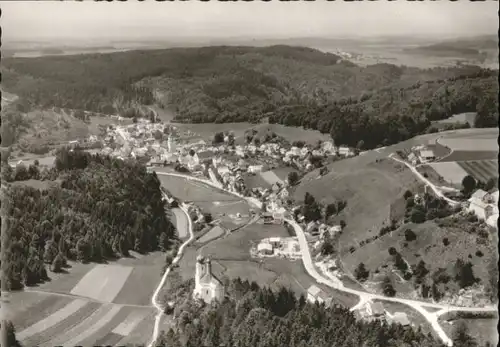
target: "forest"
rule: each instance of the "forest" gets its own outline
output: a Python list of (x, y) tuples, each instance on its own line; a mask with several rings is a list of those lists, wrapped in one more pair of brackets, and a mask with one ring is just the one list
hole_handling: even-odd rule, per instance
[(311, 128), (330, 134), (336, 143), (366, 149), (391, 144), (431, 130), (431, 121), (441, 120), (461, 112), (478, 112), (476, 127), (496, 127), (498, 122), (498, 72), (473, 66), (424, 69), (386, 64), (377, 64), (364, 67), (358, 66), (335, 55), (304, 47), (279, 46), (261, 47), (221, 47), (179, 48), (159, 50), (31, 58), (6, 58), (2, 67), (3, 83), (6, 89), (19, 96), (32, 107), (59, 107), (133, 116), (138, 105), (155, 105), (173, 110), (178, 122), (202, 123), (207, 122), (258, 122), (266, 118), (272, 123)]
[[(6, 252), (5, 276), (9, 290), (16, 290), (48, 280), (47, 268), (55, 272), (63, 271), (67, 260), (86, 262), (99, 262), (127, 255), (130, 250), (142, 253), (169, 248), (175, 241), (174, 227), (165, 215), (165, 207), (160, 189), (160, 183), (155, 173), (147, 173), (144, 167), (133, 161), (123, 161), (106, 156), (89, 154), (85, 151), (61, 149), (56, 155), (56, 167), (44, 173), (44, 178), (60, 182), (57, 186), (42, 190), (27, 186), (9, 185), (5, 201), (8, 219), (1, 221), (7, 224), (8, 243), (2, 245)], [(37, 170), (33, 169), (27, 175), (36, 174)]]
[[(228, 295), (222, 303), (206, 305), (187, 300), (177, 309), (179, 313), (174, 328), (162, 333), (156, 343), (157, 347), (163, 346), (180, 347), (188, 346), (221, 347), (280, 347), (284, 346), (297, 347), (351, 347), (355, 346), (372, 347), (440, 347), (445, 346), (429, 334), (424, 334), (420, 328), (404, 327), (398, 324), (359, 321), (347, 308), (333, 305), (329, 307), (322, 305), (308, 303), (303, 296), (297, 299), (294, 293), (284, 288), (274, 292), (268, 288), (260, 288), (255, 282), (251, 283), (237, 278), (229, 282), (227, 290)], [(478, 346), (476, 342), (468, 333), (465, 327), (460, 327), (454, 334), (454, 347)]]

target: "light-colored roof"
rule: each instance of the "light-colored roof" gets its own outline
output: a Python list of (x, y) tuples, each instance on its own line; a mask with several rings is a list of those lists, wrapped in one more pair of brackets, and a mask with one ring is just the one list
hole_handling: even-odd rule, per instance
[(260, 251), (264, 250), (268, 250), (272, 251), (273, 249), (272, 245), (266, 242), (262, 242), (260, 243), (259, 243), (257, 248), (259, 252)]
[(308, 294), (309, 294), (315, 297), (319, 295), (321, 291), (322, 290), (318, 287), (314, 285), (311, 285), (308, 289)]
[(498, 223), (497, 225), (499, 214), (497, 213), (492, 215), (486, 220), (486, 222), (487, 224), (492, 227), (496, 228), (498, 227)]
[(421, 150), (420, 152), (420, 156), (425, 158), (429, 157), (433, 157), (435, 156), (433, 151), (431, 150)]
[(485, 209), (488, 207), (488, 204), (484, 202), (480, 199), (476, 198), (471, 198), (468, 200), (470, 203), (470, 204), (474, 205), (480, 208)]
[(494, 204), (498, 204), (499, 196), (499, 190), (497, 190), (491, 194), (493, 201)]
[(371, 306), (373, 313), (378, 314), (383, 314), (385, 311), (382, 303), (380, 302), (374, 302), (376, 303), (372, 303)]
[(393, 320), (397, 323), (401, 324), (402, 325), (409, 325), (410, 323), (410, 322), (405, 312), (396, 312), (393, 317)]
[(268, 240), (271, 242), (280, 242), (281, 238), (280, 240), (280, 237), (272, 237)]
[(476, 199), (480, 199), (482, 200), (487, 194), (487, 192), (481, 189), (480, 188), (471, 195), (471, 199), (476, 198)]

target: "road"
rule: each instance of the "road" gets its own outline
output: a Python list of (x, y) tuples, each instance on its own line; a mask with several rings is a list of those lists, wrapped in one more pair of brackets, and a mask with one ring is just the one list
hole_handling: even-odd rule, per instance
[[(381, 295), (369, 293), (345, 287), (341, 282), (329, 280), (318, 273), (314, 265), (303, 229), (300, 225), (293, 220), (285, 219), (294, 229), (298, 239), (302, 255), (302, 261), (307, 272), (318, 282), (326, 285), (332, 288), (359, 296), (361, 301), (350, 310), (354, 310), (360, 307), (365, 303), (369, 301), (376, 300), (400, 303), (409, 306), (422, 314), (431, 325), (435, 331), (445, 344), (452, 347), (452, 341), (446, 334), (438, 322), (438, 317), (443, 314), (450, 311), (473, 312), (496, 312), (498, 307), (494, 306), (475, 308), (459, 307), (450, 305), (446, 305), (392, 297), (386, 297)], [(424, 309), (423, 306), (441, 309), (439, 311), (431, 313)]]
[(406, 162), (405, 161), (395, 157), (393, 153), (388, 156), (392, 159), (405, 165), (416, 175), (418, 179), (431, 188), (436, 195), (437, 196), (445, 200), (452, 206), (457, 206), (461, 202), (453, 200), (445, 196), (440, 189), (426, 178), (412, 165)]
[[(189, 239), (180, 246), (176, 256), (173, 260), (171, 265), (167, 268), (160, 282), (151, 299), (152, 305), (156, 308), (158, 312), (155, 318), (155, 323), (151, 340), (147, 347), (152, 347), (155, 343), (158, 337), (159, 333), (159, 327), (161, 319), (164, 313), (164, 309), (158, 301), (158, 296), (166, 281), (167, 277), (174, 265), (178, 263), (182, 256), (185, 248), (188, 244), (194, 240), (194, 235), (192, 227), (192, 222), (187, 210), (187, 206), (183, 204), (180, 208), (185, 215), (188, 224), (183, 226), (189, 234)], [(179, 225), (176, 226), (179, 228)]]

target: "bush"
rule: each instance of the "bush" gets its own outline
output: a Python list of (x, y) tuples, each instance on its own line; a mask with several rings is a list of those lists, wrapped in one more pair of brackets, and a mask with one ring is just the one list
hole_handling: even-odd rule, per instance
[(388, 251), (391, 256), (394, 256), (399, 253), (398, 252), (396, 249), (397, 248), (391, 247), (390, 247)]
[(448, 246), (450, 244), (449, 239), (445, 237), (442, 241), (443, 241), (443, 245), (446, 246)]
[(483, 257), (483, 255), (484, 255), (482, 251), (478, 250), (479, 251), (476, 251), (475, 255), (478, 257)]
[(405, 240), (409, 242), (413, 241), (417, 239), (417, 235), (410, 229), (406, 229), (408, 230), (405, 230)]
[(369, 275), (369, 271), (366, 268), (364, 264), (364, 263), (361, 262), (357, 267), (355, 270), (354, 274), (356, 279), (359, 281), (363, 282), (367, 279)]

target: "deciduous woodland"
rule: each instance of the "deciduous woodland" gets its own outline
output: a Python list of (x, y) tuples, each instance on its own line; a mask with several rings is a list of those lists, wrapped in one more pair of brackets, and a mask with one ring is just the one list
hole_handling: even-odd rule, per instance
[(9, 91), (18, 94), (25, 103), (21, 108), (40, 107), (59, 107), (134, 116), (140, 105), (156, 105), (174, 110), (178, 122), (256, 122), (266, 118), (269, 122), (316, 129), (331, 134), (336, 142), (368, 149), (397, 142), (431, 130), (431, 121), (443, 119), (462, 112), (478, 112), (475, 127), (496, 127), (498, 119), (498, 72), (471, 66), (426, 69), (382, 64), (360, 67), (335, 55), (309, 48), (285, 46), (257, 47), (221, 47), (188, 48), (35, 58), (8, 58), (3, 61), (3, 84)]
[(8, 263), (4, 266), (6, 279), (11, 290), (19, 289), (45, 281), (48, 277), (45, 264), (50, 264), (53, 272), (61, 271), (66, 259), (84, 262), (99, 262), (119, 256), (126, 256), (130, 250), (142, 253), (168, 248), (174, 240), (174, 227), (166, 217), (159, 181), (155, 173), (147, 173), (145, 167), (134, 161), (123, 161), (106, 156), (94, 155), (81, 151), (70, 151), (63, 149), (56, 156), (56, 167), (44, 174), (52, 180), (57, 180), (61, 184), (48, 189), (40, 190), (25, 186), (9, 186), (7, 200), (8, 218), (1, 221), (8, 224), (9, 243), (5, 245)]

